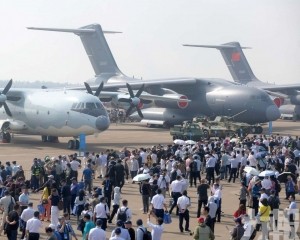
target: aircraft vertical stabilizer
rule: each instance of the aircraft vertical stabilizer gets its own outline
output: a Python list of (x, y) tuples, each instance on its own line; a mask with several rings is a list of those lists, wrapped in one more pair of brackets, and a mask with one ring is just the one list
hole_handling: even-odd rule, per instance
[(50, 28), (40, 28), (30, 27), (27, 29), (48, 31), (65, 32), (74, 33), (80, 37), (87, 54), (94, 70), (96, 76), (101, 76), (107, 79), (110, 77), (115, 76), (124, 75), (119, 69), (112, 54), (103, 33), (119, 33), (121, 32), (107, 31), (103, 31), (99, 24), (92, 24), (76, 29), (72, 29)]
[(241, 47), (239, 43), (237, 42), (232, 42), (228, 43), (219, 45), (196, 45), (184, 44), (184, 46), (197, 47), (210, 48), (214, 48), (220, 50), (221, 53), (232, 76), (235, 82), (238, 82), (242, 84), (247, 84), (248, 82), (255, 81), (259, 81), (254, 74), (242, 50), (243, 49), (248, 49), (248, 47)]

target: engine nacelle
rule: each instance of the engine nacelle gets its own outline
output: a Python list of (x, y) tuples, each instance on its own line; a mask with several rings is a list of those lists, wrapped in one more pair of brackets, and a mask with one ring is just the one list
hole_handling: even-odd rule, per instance
[(278, 108), (283, 105), (284, 101), (284, 98), (271, 96), (270, 97), (273, 101), (274, 103)]
[(185, 100), (188, 100), (187, 96), (179, 94), (164, 94), (163, 97), (173, 98), (176, 99), (181, 99), (177, 101), (177, 102), (165, 100), (166, 101), (162, 101), (158, 100), (154, 101), (156, 106), (158, 107), (167, 108), (179, 109), (183, 109), (187, 108), (189, 103)]
[(19, 131), (26, 130), (27, 128), (26, 124), (20, 121), (14, 121), (4, 120), (0, 120), (1, 131), (10, 131), (14, 132), (15, 131)]
[(290, 95), (290, 100), (291, 104), (298, 105), (300, 105), (300, 95), (292, 95), (291, 97)]

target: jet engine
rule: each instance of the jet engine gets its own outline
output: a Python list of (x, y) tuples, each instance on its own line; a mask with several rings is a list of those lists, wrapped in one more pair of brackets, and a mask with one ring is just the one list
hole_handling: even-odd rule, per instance
[(187, 108), (189, 103), (186, 101), (184, 100), (188, 100), (187, 96), (178, 94), (173, 93), (175, 94), (165, 94), (161, 96), (171, 98), (177, 99), (181, 99), (176, 102), (164, 101), (162, 101), (158, 100), (154, 101), (156, 106), (159, 107), (166, 108), (179, 109), (183, 109)]
[(0, 120), (1, 131), (6, 132), (6, 131), (10, 131), (14, 132), (17, 131), (26, 130), (27, 128), (26, 124), (24, 124), (24, 123), (20, 121), (17, 121), (13, 120), (15, 121), (4, 120)]
[(274, 103), (278, 108), (283, 105), (284, 101), (284, 98), (271, 96), (270, 97), (273, 101)]

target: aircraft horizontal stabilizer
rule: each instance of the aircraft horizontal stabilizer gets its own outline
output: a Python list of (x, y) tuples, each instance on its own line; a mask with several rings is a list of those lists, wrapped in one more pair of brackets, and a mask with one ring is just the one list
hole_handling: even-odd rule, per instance
[[(73, 29), (55, 28), (45, 28), (31, 27), (27, 27), (27, 29), (32, 30), (39, 30), (48, 31), (63, 32), (67, 32), (76, 34), (80, 35), (81, 34), (89, 34), (94, 33), (97, 31), (94, 29)], [(103, 31), (103, 33), (110, 34), (121, 33), (123, 32), (113, 31)]]
[[(232, 49), (236, 48), (236, 46), (227, 44), (219, 45), (203, 45), (187, 44), (183, 44), (183, 46), (192, 47), (198, 47), (209, 48), (224, 49)], [(243, 49), (251, 49), (251, 47), (240, 47)]]

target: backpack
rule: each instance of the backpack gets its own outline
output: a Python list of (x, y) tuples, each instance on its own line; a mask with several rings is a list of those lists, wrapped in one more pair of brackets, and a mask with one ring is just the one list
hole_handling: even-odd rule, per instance
[(177, 171), (175, 170), (171, 172), (171, 182), (175, 180), (176, 180), (177, 176)]
[(197, 167), (197, 163), (198, 162), (194, 161), (191, 169), (193, 173), (194, 172), (197, 172), (198, 168)]
[(128, 210), (127, 206), (126, 209), (123, 211), (120, 209), (117, 219), (117, 220), (121, 220), (124, 224), (125, 221), (126, 223), (127, 217), (126, 211)]
[(152, 236), (150, 231), (146, 230), (148, 229), (146, 228), (145, 227), (146, 231), (143, 230), (143, 228), (139, 228), (143, 233), (143, 240), (152, 240)]

